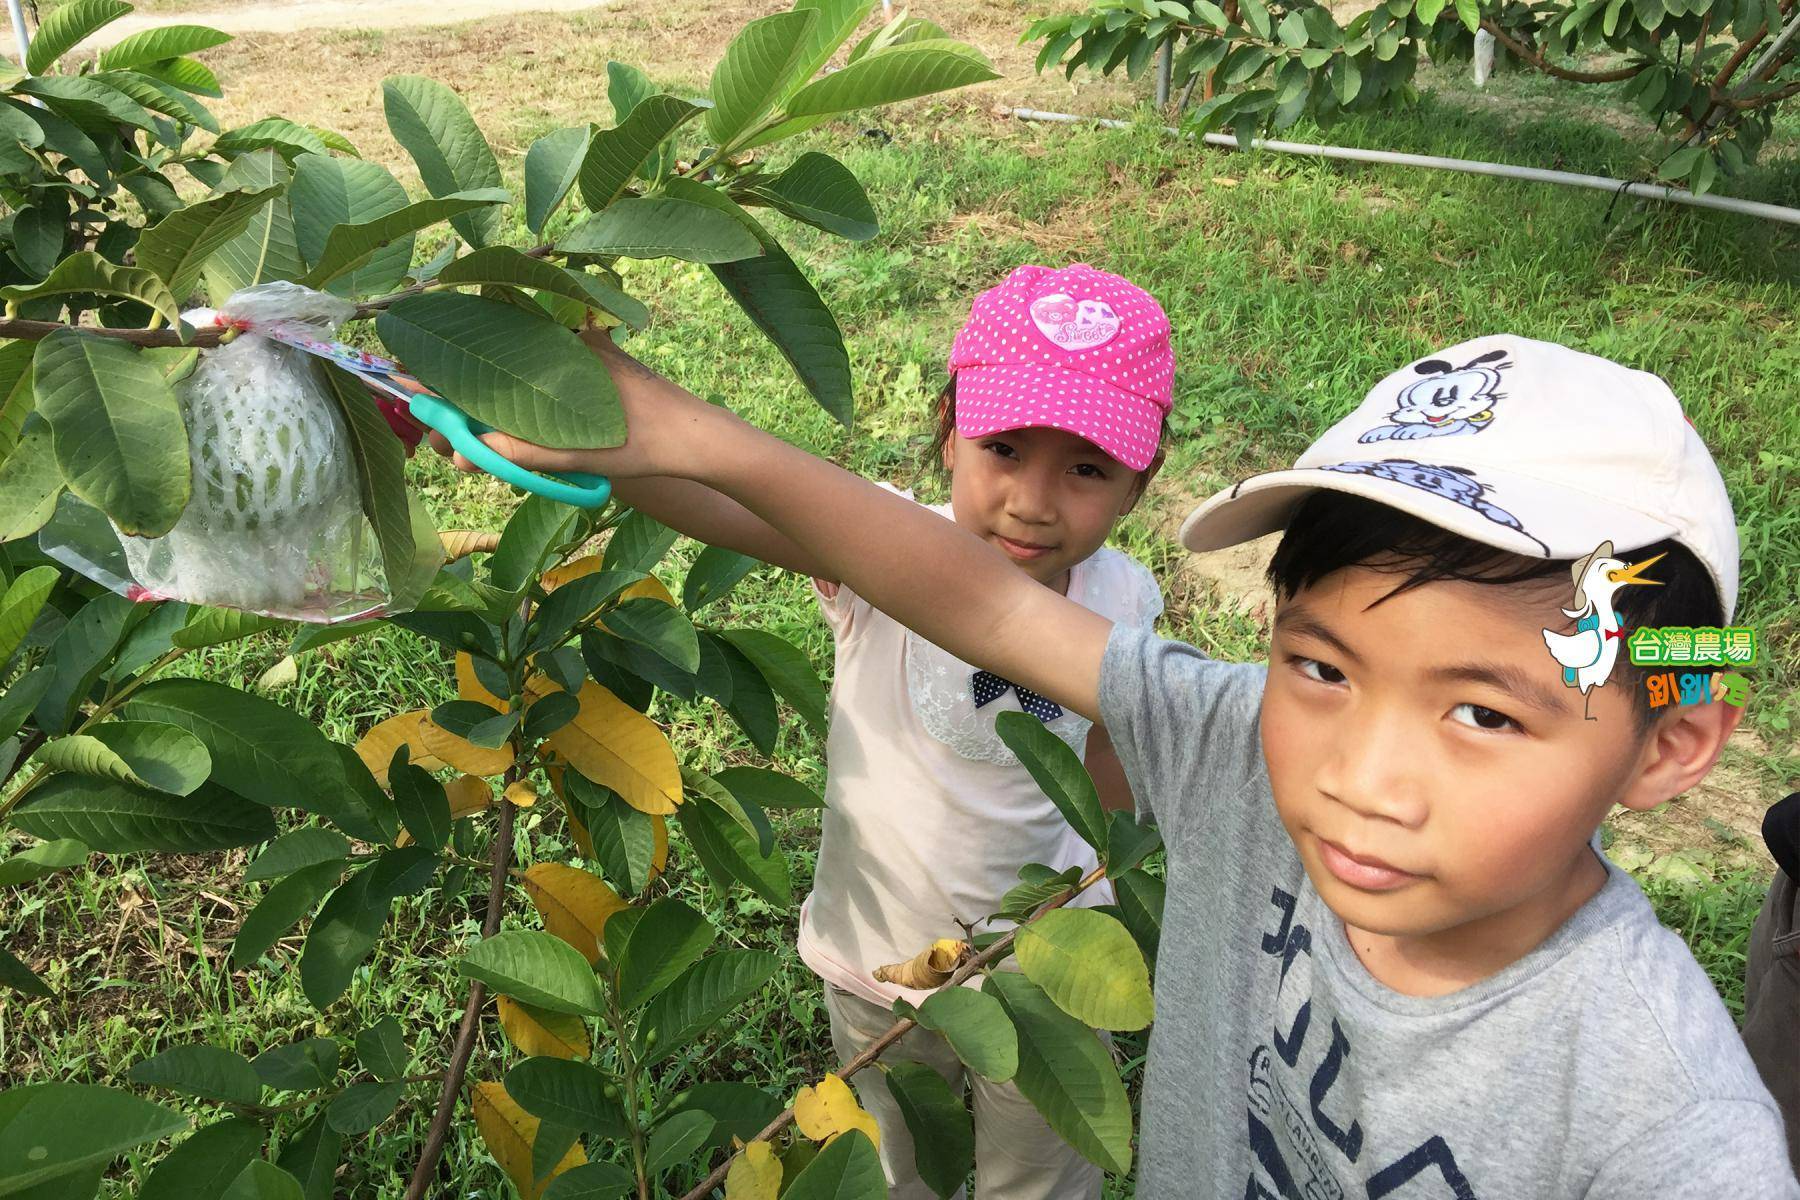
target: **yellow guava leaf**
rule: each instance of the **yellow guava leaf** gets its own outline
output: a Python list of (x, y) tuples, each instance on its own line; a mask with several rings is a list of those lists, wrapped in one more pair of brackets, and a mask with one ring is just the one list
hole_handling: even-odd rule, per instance
[(875, 980), (914, 989), (931, 989), (941, 986), (970, 955), (971, 949), (969, 942), (954, 939), (939, 939), (926, 949), (905, 962), (877, 967), (872, 974)]
[(507, 786), (504, 793), (506, 799), (517, 807), (526, 808), (533, 806), (538, 801), (539, 795), (534, 785), (524, 780), (517, 780)]
[(726, 1178), (726, 1200), (777, 1200), (783, 1176), (782, 1165), (776, 1158), (772, 1147), (766, 1142), (753, 1142), (746, 1146), (733, 1160)]
[(292, 654), (285, 656), (258, 677), (255, 685), (257, 690), (266, 692), (281, 690), (294, 684), (298, 677), (297, 661)]
[(510, 743), (491, 749), (477, 746), (463, 738), (435, 725), (425, 713), (419, 724), (420, 740), (425, 750), (442, 763), (467, 774), (486, 777), (499, 775), (512, 765), (515, 755)]
[(666, 822), (662, 816), (651, 815), (653, 830), (653, 855), (649, 877), (652, 882), (662, 873), (667, 864), (669, 849), (669, 842)]
[(484, 810), (491, 805), (493, 798), (492, 788), (487, 781), (476, 776), (463, 774), (444, 785), (452, 819), (459, 819)]
[(523, 1054), (529, 1056), (549, 1056), (569, 1059), (586, 1060), (591, 1052), (591, 1044), (585, 1024), (579, 1016), (548, 1011), (501, 996), (498, 1000), (498, 1012), (501, 1025), (508, 1039)]
[(573, 811), (564, 809), (570, 835), (578, 851), (584, 858), (591, 859), (596, 858), (590, 832)]
[(471, 530), (439, 530), (440, 542), (447, 560), (453, 562), (474, 553), (491, 553), (498, 547), (501, 535), (497, 533)]
[(538, 1118), (527, 1113), (510, 1097), (501, 1082), (482, 1082), (475, 1085), (471, 1103), (478, 1128), (489, 1151), (518, 1189), (522, 1200), (538, 1200), (550, 1181), (563, 1172), (586, 1162), (586, 1155), (580, 1143), (574, 1143), (541, 1184), (533, 1178), (532, 1147), (540, 1122)]
[(590, 679), (579, 693), (580, 709), (576, 717), (547, 738), (545, 744), (589, 780), (612, 788), (632, 807), (652, 815), (673, 814), (682, 797), (681, 770), (665, 734), (657, 724)]
[(627, 907), (626, 903), (600, 878), (584, 870), (558, 863), (534, 864), (523, 873), (525, 886), (548, 931), (581, 951), (591, 965), (598, 962), (604, 926), (611, 915)]
[(874, 1117), (861, 1107), (848, 1084), (836, 1074), (827, 1073), (816, 1086), (802, 1086), (793, 1102), (794, 1120), (802, 1134), (813, 1140), (827, 1142), (852, 1129), (861, 1129), (878, 1149), (880, 1142), (879, 1129)]
[(479, 680), (474, 670), (472, 656), (466, 652), (459, 652), (455, 657), (455, 675), (460, 699), (477, 701), (497, 710), (506, 710), (507, 700), (491, 693)]
[(632, 585), (619, 595), (619, 601), (641, 598), (649, 598), (658, 600), (672, 607), (676, 606), (677, 602), (667, 588), (659, 579), (652, 575)]
[(544, 591), (548, 593), (567, 583), (602, 569), (603, 561), (601, 555), (589, 555), (554, 568), (542, 575), (540, 582)]
[[(545, 768), (555, 794), (562, 801), (571, 836), (579, 852), (586, 858), (593, 859), (595, 855), (590, 832), (572, 807), (568, 806), (563, 784), (564, 767), (557, 763), (550, 763)], [(668, 830), (665, 818), (659, 815), (650, 815), (653, 832), (653, 853), (647, 882), (653, 882), (666, 868), (669, 852)]]
[(395, 750), (403, 743), (410, 748), (409, 762), (429, 771), (442, 768), (446, 764), (431, 753), (424, 744), (421, 727), (429, 713), (425, 709), (401, 714), (385, 719), (369, 729), (356, 744), (354, 750), (382, 788), (389, 787), (388, 771)]

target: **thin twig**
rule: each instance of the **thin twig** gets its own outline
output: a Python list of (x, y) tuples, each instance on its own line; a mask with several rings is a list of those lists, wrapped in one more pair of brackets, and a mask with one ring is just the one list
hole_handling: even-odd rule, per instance
[[(1065, 905), (1075, 897), (1105, 877), (1106, 867), (1102, 864), (1091, 871), (1077, 883), (1035, 910), (1029, 920), (1009, 931), (986, 949), (956, 970), (937, 991), (944, 991), (956, 987), (1010, 950), (1019, 928), (1035, 921), (1048, 912)], [(842, 1079), (847, 1079), (874, 1063), (882, 1053), (914, 1028), (916, 1022), (909, 1018), (897, 1021), (835, 1073)], [(680, 1200), (703, 1200), (723, 1182), (729, 1170), (733, 1155), (720, 1165), (697, 1186), (684, 1195)], [(794, 1111), (791, 1106), (785, 1109), (750, 1141), (754, 1142), (770, 1140), (794, 1121)]]
[[(310, 1094), (286, 1103), (274, 1105), (250, 1104), (229, 1104), (233, 1111), (260, 1116), (269, 1116), (310, 1107), (325, 1099), (333, 1099), (348, 1090), (351, 1084), (324, 1094)], [(407, 1076), (393, 1082), (405, 1085), (428, 1082), (439, 1082), (445, 1077), (441, 1072)]]
[(22, 740), (13, 763), (6, 769), (4, 776), (0, 778), (0, 788), (4, 788), (23, 768), (40, 745), (46, 740), (46, 736), (42, 730), (33, 728)]
[[(458, 1102), (485, 1000), (485, 988), (481, 980), (472, 981), (467, 1002), (428, 1135), (405, 1195), (405, 1200), (422, 1200), (431, 1184), (444, 1148), (448, 1128)], [(484, 938), (491, 937), (498, 929), (513, 846), (514, 806), (503, 797), (496, 802), (499, 812), (491, 858), (490, 887), (482, 934)]]
[(1747, 111), (1781, 102), (1800, 93), (1800, 81), (1785, 85), (1776, 91), (1765, 93), (1759, 96), (1727, 99), (1725, 103), (1735, 110)]
[[(217, 346), (229, 331), (225, 327), (209, 326), (193, 330), (190, 340), (183, 342), (177, 330), (164, 328), (110, 328), (75, 326), (60, 322), (0, 317), (0, 339), (40, 340), (61, 329), (78, 328), (90, 335), (121, 340), (144, 348), (184, 347), (207, 348)], [(381, 311), (400, 300), (416, 295), (437, 284), (436, 278), (422, 281), (402, 290), (358, 304), (353, 319), (364, 319)], [(544, 258), (553, 250), (552, 244), (546, 243), (521, 252), (529, 257)]]
[(1210, 72), (1196, 72), (1190, 78), (1180, 96), (1175, 112), (1177, 121), (1187, 109), (1197, 85), (1204, 77), (1210, 80)]
[(1771, 77), (1791, 60), (1796, 51), (1783, 49), (1800, 29), (1800, 22), (1794, 19), (1795, 4), (1791, 1), (1779, 6), (1778, 13), (1783, 23), (1775, 41), (1753, 64), (1747, 77), (1727, 94), (1723, 91), (1749, 55), (1767, 38), (1769, 27), (1766, 23), (1740, 45), (1708, 87), (1708, 103), (1699, 116), (1692, 118), (1681, 136), (1680, 145), (1684, 146), (1698, 136), (1708, 134), (1719, 121), (1721, 110), (1745, 111), (1784, 100), (1796, 93), (1790, 87), (1760, 97), (1746, 98), (1743, 94), (1758, 81)]
[(1483, 19), (1480, 23), (1496, 40), (1514, 55), (1535, 68), (1554, 77), (1574, 82), (1591, 84), (1623, 81), (1633, 78), (1648, 68), (1649, 63), (1599, 72), (1584, 72), (1561, 67), (1549, 61), (1513, 38), (1491, 19)]

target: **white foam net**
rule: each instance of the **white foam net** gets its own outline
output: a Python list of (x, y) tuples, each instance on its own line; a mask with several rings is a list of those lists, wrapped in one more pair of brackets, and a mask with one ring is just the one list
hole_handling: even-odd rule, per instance
[(193, 373), (175, 387), (187, 427), (193, 482), (192, 498), (174, 528), (161, 538), (119, 537), (134, 582), (153, 593), (175, 599), (309, 621), (341, 620), (370, 611), (386, 600), (385, 582), (373, 538), (361, 510), (353, 455), (343, 418), (325, 391), (318, 364), (306, 354), (247, 332), (226, 345), (205, 352)]

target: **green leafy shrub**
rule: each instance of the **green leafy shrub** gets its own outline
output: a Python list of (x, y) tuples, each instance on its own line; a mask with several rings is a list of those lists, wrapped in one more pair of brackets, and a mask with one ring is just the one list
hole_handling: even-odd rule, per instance
[[(529, 147), (517, 206), (489, 145), (451, 88), (421, 77), (385, 81), (387, 122), (430, 193), (419, 200), (337, 134), (274, 117), (222, 131), (206, 107), (218, 83), (197, 57), (225, 35), (180, 25), (132, 36), (72, 73), (48, 73), (82, 38), (130, 9), (116, 0), (74, 0), (43, 22), (24, 73), (1, 81), (0, 249), (0, 806), (13, 854), (0, 862), (0, 888), (49, 887), (92, 855), (199, 854), (253, 846), (233, 969), (294, 973), (320, 1020), (313, 1036), (248, 1054), (180, 1041), (115, 1072), (138, 1090), (183, 1097), (185, 1111), (116, 1085), (21, 1080), (0, 1095), (0, 1195), (91, 1197), (121, 1154), (140, 1162), (140, 1197), (331, 1197), (342, 1150), (410, 1102), (436, 1101), (407, 1195), (438, 1194), (443, 1139), (464, 1095), (489, 1151), (527, 1198), (669, 1194), (711, 1172), (689, 1195), (866, 1197), (885, 1194), (869, 1121), (842, 1080), (876, 1060), (879, 1048), (785, 1104), (751, 1080), (694, 1080), (694, 1048), (758, 995), (778, 965), (766, 952), (719, 946), (716, 926), (669, 891), (669, 819), (712, 884), (791, 910), (793, 889), (768, 812), (820, 805), (806, 786), (765, 765), (695, 771), (652, 714), (657, 694), (713, 701), (765, 756), (774, 753), (783, 704), (822, 730), (827, 697), (804, 653), (772, 633), (714, 625), (705, 614), (749, 569), (742, 556), (707, 548), (673, 594), (655, 574), (677, 536), (639, 512), (524, 499), (499, 533), (437, 530), (403, 481), (403, 450), (360, 385), (338, 369), (306, 359), (345, 425), (361, 510), (392, 595), (382, 615), (323, 627), (107, 590), (43, 554), (71, 528), (158, 537), (196, 503), (195, 460), (235, 433), (188, 420), (179, 386), (225, 335), (183, 322), (188, 303), (283, 279), (352, 300), (383, 348), (478, 419), (536, 442), (614, 444), (625, 435), (611, 378), (581, 340), (647, 325), (620, 264), (660, 256), (706, 264), (826, 409), (847, 423), (852, 411), (848, 359), (832, 312), (771, 230), (789, 219), (857, 240), (876, 234), (875, 211), (853, 174), (829, 155), (780, 146), (831, 117), (993, 77), (979, 53), (903, 16), (855, 42), (836, 71), (819, 73), (869, 16), (873, 0), (819, 0), (745, 25), (714, 72), (709, 103), (664, 94), (633, 67), (610, 65), (611, 123), (557, 129)], [(945, 1033), (978, 1071), (1012, 1076), (1070, 1142), (1110, 1170), (1129, 1169), (1131, 1122), (1122, 1084), (1089, 1025), (1140, 1029), (1151, 1017), (1143, 947), (1153, 947), (1161, 895), (1138, 864), (1155, 836), (1102, 814), (1074, 754), (1028, 719), (1006, 734), (1117, 878), (1120, 905), (1031, 924), (993, 998), (954, 985), (1007, 957), (1013, 936), (958, 950), (918, 1020)], [(389, 624), (436, 642), (458, 698), (381, 719), (350, 747), (271, 698), (169, 669), (195, 651), (259, 634), (288, 637), (290, 658)], [(442, 986), (466, 996), (456, 1029), (420, 1028), (409, 1011), (346, 1024), (344, 995), (370, 960), (396, 905), (428, 889), (485, 904), (481, 938), (441, 965)], [(894, 1078), (945, 1195), (968, 1173), (972, 1144), (961, 1099), (900, 1068)], [(553, 809), (579, 860), (514, 862), (518, 808)], [(1031, 921), (1095, 882), (1028, 864), (1006, 910)], [(50, 988), (19, 955), (0, 947), (0, 986), (42, 996)], [(482, 1021), (494, 1020), (517, 1056), (469, 1068)], [(415, 263), (418, 235), (446, 222), (455, 236), (431, 262)], [(501, 929), (521, 892), (540, 927)]]
[[(1283, 131), (1305, 117), (1325, 127), (1345, 113), (1377, 111), (1412, 103), (1421, 53), (1438, 62), (1470, 61), (1479, 33), (1494, 39), (1497, 66), (1534, 70), (1575, 85), (1623, 85), (1621, 93), (1649, 126), (1676, 134), (1657, 167), (1661, 178), (1705, 193), (1723, 176), (1739, 175), (1755, 162), (1780, 105), (1800, 93), (1795, 11), (1767, 0), (1384, 0), (1341, 24), (1328, 6), (1311, 0), (1097, 0), (1085, 10), (1042, 19), (1031, 26), (1026, 39), (1044, 41), (1037, 65), (1112, 72), (1122, 66), (1135, 79), (1164, 44), (1174, 47), (1173, 82), (1186, 96), (1205, 85), (1190, 120), (1199, 133), (1229, 128), (1245, 143), (1259, 131)], [(1592, 56), (1607, 60), (1591, 69), (1584, 61)]]

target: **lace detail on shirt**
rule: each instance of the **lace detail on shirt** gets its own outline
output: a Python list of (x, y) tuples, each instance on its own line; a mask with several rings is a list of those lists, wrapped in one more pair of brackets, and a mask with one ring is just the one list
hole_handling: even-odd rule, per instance
[[(1019, 765), (1019, 760), (995, 732), (995, 717), (1003, 711), (1021, 711), (1017, 695), (1011, 690), (977, 710), (971, 693), (974, 668), (908, 629), (905, 646), (907, 691), (914, 709), (927, 733), (963, 758), (1006, 766)], [(1106, 547), (1071, 570), (1069, 597), (1113, 621), (1148, 628), (1163, 610), (1161, 594), (1151, 573), (1128, 556)], [(1081, 755), (1093, 722), (1066, 709), (1062, 716), (1046, 723), (1046, 728)]]

